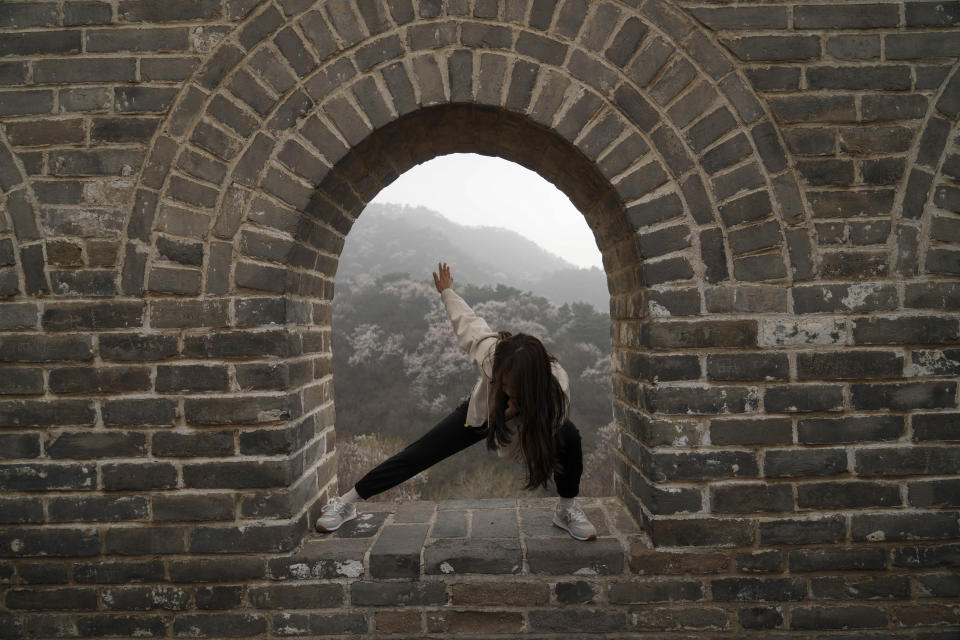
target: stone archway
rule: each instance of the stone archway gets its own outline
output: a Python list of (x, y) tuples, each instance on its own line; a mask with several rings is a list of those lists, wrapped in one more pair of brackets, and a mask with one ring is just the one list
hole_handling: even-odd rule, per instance
[[(220, 295), (268, 295), (284, 297), (282, 319), (328, 326), (333, 277), (345, 234), (367, 201), (408, 167), (443, 153), (467, 151), (499, 155), (533, 169), (566, 192), (585, 215), (603, 254), (611, 295), (613, 347), (617, 374), (615, 415), (631, 445), (624, 448), (618, 489), (637, 516), (701, 509), (699, 499), (677, 508), (674, 489), (657, 490), (644, 461), (653, 445), (642, 435), (656, 410), (638, 391), (655, 378), (645, 349), (675, 350), (698, 346), (756, 345), (751, 322), (696, 324), (704, 309), (703, 289), (717, 283), (789, 282), (812, 278), (816, 268), (806, 214), (775, 127), (738, 72), (706, 32), (666, 3), (647, 1), (638, 10), (617, 2), (538, 4), (521, 14), (495, 3), (466, 16), (453, 8), (422, 4), (418, 12), (366, 3), (357, 14), (349, 3), (326, 3), (286, 14), (269, 2), (250, 14), (182, 90), (147, 157), (126, 234), (120, 289), (127, 295), (198, 297), (196, 309), (216, 308)], [(313, 376), (288, 382), (285, 390), (298, 404), (294, 417), (314, 420), (317, 436), (332, 437), (332, 408), (328, 327), (307, 338), (292, 329), (290, 340), (313, 344)], [(697, 392), (704, 398), (718, 392), (705, 385)], [(684, 334), (715, 336), (688, 342)]]

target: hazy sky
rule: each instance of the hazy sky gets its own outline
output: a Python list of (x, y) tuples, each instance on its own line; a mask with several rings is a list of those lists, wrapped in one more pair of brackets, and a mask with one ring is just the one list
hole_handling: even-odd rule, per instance
[(474, 154), (454, 154), (439, 157), (411, 169), (378, 194), (372, 202), (421, 205), (436, 211), (461, 224), (503, 227), (516, 231), (553, 253), (578, 266), (585, 267), (602, 267), (600, 254), (593, 236), (582, 215), (562, 192), (534, 172), (506, 160)]

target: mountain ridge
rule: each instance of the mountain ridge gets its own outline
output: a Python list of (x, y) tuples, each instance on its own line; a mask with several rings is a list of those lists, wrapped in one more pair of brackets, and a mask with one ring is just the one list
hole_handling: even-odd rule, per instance
[(579, 268), (514, 231), (499, 227), (485, 225), (471, 226), (459, 224), (426, 207), (373, 202), (361, 214), (347, 238), (340, 260), (337, 277), (352, 280), (363, 275), (377, 278), (390, 273), (407, 273), (417, 278), (436, 269), (436, 260), (444, 260), (454, 266), (457, 280), (464, 283), (493, 286), (503, 284), (544, 296), (555, 304), (585, 302), (602, 311), (607, 311), (609, 303), (605, 274), (598, 268)]

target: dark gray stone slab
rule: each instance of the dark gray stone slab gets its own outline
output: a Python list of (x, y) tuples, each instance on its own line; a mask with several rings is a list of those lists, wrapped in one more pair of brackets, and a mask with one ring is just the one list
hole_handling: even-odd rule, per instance
[(517, 513), (515, 509), (491, 509), (489, 510), (477, 510), (472, 513), (472, 521), (471, 536), (475, 538), (516, 538), (519, 534), (517, 519)]
[(522, 567), (522, 553), (519, 540), (513, 539), (441, 539), (431, 542), (424, 550), (424, 570), (426, 574), (457, 574), (470, 573), (493, 574), (512, 574), (519, 573)]
[(433, 538), (454, 538), (467, 536), (467, 512), (458, 510), (446, 510), (437, 512), (437, 518), (431, 534)]
[(418, 578), (420, 571), (420, 553), (424, 543), (429, 526), (425, 524), (386, 525), (370, 552), (370, 572), (373, 578)]
[(414, 502), (410, 503), (405, 503), (398, 506), (393, 519), (393, 523), (425, 523), (431, 520), (436, 510), (436, 504), (433, 502)]
[(461, 500), (450, 500), (437, 502), (437, 510), (466, 509), (493, 509), (514, 508), (517, 504), (516, 499), (482, 499), (478, 500), (472, 499), (465, 499)]
[(612, 538), (600, 538), (594, 541), (583, 542), (572, 539), (565, 534), (565, 538), (530, 538), (526, 540), (527, 552), (527, 559), (531, 572), (535, 574), (562, 575), (567, 574), (586, 576), (619, 574), (624, 570), (624, 550), (619, 540)]

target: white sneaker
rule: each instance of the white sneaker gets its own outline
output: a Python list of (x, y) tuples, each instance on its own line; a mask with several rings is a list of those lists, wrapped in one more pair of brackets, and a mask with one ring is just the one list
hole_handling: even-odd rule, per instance
[(316, 530), (322, 533), (336, 531), (344, 523), (357, 517), (357, 512), (356, 505), (352, 503), (346, 504), (338, 497), (333, 497), (322, 509), (322, 515), (318, 520), (316, 526)]
[(597, 536), (596, 529), (590, 522), (580, 507), (575, 503), (570, 507), (565, 509), (558, 503), (553, 520), (554, 525), (565, 530), (574, 538), (582, 541), (595, 540)]

